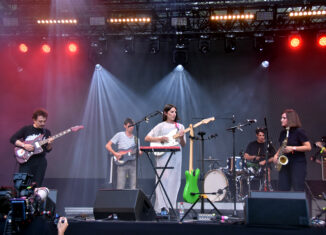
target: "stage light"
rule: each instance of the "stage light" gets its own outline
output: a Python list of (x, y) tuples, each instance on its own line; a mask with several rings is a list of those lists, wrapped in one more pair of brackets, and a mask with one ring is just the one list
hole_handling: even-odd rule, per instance
[(69, 44), (68, 42), (67, 48), (68, 46), (68, 51), (72, 54), (74, 54), (78, 52), (78, 47), (76, 43), (72, 42), (70, 42)]
[(210, 50), (210, 45), (209, 36), (207, 35), (202, 35), (200, 36), (199, 45), (199, 51), (204, 54), (207, 54)]
[(326, 10), (306, 10), (304, 11), (293, 11), (289, 13), (289, 17), (293, 18), (304, 17), (322, 17), (326, 16)]
[(301, 47), (302, 43), (302, 39), (300, 35), (298, 34), (292, 34), (291, 36), (290, 34), (288, 41), (289, 39), (289, 47), (293, 49), (299, 49)]
[(184, 68), (180, 63), (176, 68), (177, 71), (181, 72), (185, 69)]
[(262, 62), (261, 65), (263, 68), (268, 68), (269, 66), (269, 61), (266, 60)]
[(19, 45), (19, 51), (23, 53), (27, 53), (28, 51), (28, 46), (26, 44), (22, 43), (20, 44)]
[(77, 19), (39, 19), (35, 22), (38, 24), (76, 24), (78, 23)]
[(225, 37), (225, 52), (230, 53), (230, 52), (234, 52), (236, 49), (236, 39), (234, 34), (227, 34)]
[(160, 49), (160, 42), (158, 36), (151, 36), (150, 39), (150, 45), (149, 50), (152, 55), (153, 53), (153, 55), (158, 53)]
[(213, 21), (235, 21), (244, 20), (248, 21), (249, 20), (253, 20), (255, 18), (254, 14), (248, 13), (246, 14), (237, 14), (219, 15), (213, 15), (209, 18)]
[(319, 34), (317, 37), (317, 42), (319, 47), (326, 48), (326, 33), (322, 33), (324, 34)]
[(149, 23), (151, 22), (151, 18), (149, 17), (139, 17), (135, 18), (109, 18), (107, 19), (107, 23), (115, 24), (118, 23), (127, 23), (127, 24), (136, 22), (145, 23)]
[(43, 52), (47, 54), (51, 52), (51, 48), (49, 44), (43, 44), (42, 47), (41, 46)]

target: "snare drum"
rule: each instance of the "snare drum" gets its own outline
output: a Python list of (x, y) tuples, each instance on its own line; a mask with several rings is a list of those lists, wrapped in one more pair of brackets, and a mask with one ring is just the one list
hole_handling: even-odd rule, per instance
[[(207, 193), (207, 198), (208, 196), (209, 200), (213, 202), (222, 201), (225, 197), (227, 193), (228, 185), (229, 185), (228, 180), (223, 171), (219, 169), (215, 169), (210, 171), (206, 173), (204, 180), (204, 192)], [(211, 193), (216, 193), (214, 194), (209, 194)]]
[[(244, 168), (245, 164), (243, 158), (239, 156), (235, 156), (235, 169), (236, 173), (244, 173)], [(227, 161), (227, 163), (229, 171), (233, 172), (233, 157), (229, 157)]]

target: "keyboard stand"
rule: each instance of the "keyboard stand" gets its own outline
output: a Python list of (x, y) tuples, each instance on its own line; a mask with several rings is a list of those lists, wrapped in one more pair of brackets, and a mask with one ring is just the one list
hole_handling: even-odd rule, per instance
[[(179, 149), (174, 149), (167, 151), (170, 152), (170, 155), (164, 166), (165, 167), (155, 167), (155, 166), (152, 160), (149, 155), (150, 152), (154, 152), (152, 151), (144, 151), (144, 149), (142, 149), (146, 154), (149, 160), (153, 170), (157, 178), (157, 181), (153, 190), (149, 198), (149, 200), (151, 200), (156, 189), (159, 184), (160, 184), (167, 199), (171, 209), (172, 209), (174, 215), (177, 217), (177, 215), (174, 209), (167, 193), (161, 180), (162, 177), (166, 169), (174, 169), (174, 167), (168, 167), (168, 163), (170, 162), (172, 155), (176, 152), (181, 150)], [(162, 171), (160, 175), (158, 174), (157, 169), (162, 169)]]

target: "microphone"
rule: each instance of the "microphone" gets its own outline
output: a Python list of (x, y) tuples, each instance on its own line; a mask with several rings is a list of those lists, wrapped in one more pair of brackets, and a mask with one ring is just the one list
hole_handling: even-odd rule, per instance
[(257, 119), (247, 119), (247, 122), (252, 123), (256, 123), (257, 121)]
[(158, 114), (164, 115), (163, 114), (163, 112), (158, 110), (157, 113)]
[(222, 189), (218, 189), (217, 194), (220, 194), (218, 195), (223, 194), (223, 190)]
[(232, 118), (232, 123), (235, 123), (235, 115), (233, 113)]

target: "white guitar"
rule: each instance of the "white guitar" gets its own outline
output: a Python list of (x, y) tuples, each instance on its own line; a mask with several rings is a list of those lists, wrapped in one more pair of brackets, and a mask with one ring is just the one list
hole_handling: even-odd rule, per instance
[[(168, 133), (168, 134), (163, 137), (168, 137), (168, 142), (151, 142), (150, 145), (152, 147), (160, 147), (175, 146), (179, 145), (179, 138), (178, 129), (176, 128)], [(207, 124), (210, 122), (215, 120), (215, 117), (211, 117), (209, 118), (203, 119), (203, 120), (193, 125), (193, 128), (195, 128), (203, 124)], [(161, 156), (165, 153), (163, 152), (154, 152), (154, 155), (157, 156)], [(190, 127), (189, 127), (184, 130), (184, 133), (186, 133), (190, 131)], [(163, 136), (158, 136), (161, 137)]]

